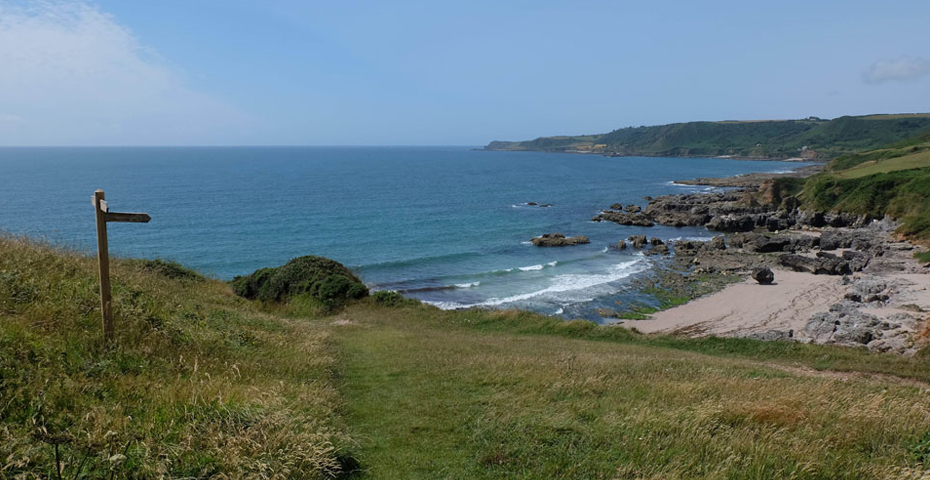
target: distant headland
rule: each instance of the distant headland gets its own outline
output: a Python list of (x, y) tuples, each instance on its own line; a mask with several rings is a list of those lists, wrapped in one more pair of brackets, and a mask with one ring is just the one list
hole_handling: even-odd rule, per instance
[(614, 156), (647, 156), (724, 157), (779, 160), (796, 159), (826, 161), (846, 154), (873, 149), (910, 138), (930, 128), (930, 113), (912, 113), (838, 117), (831, 120), (814, 117), (791, 120), (730, 121), (700, 121), (653, 126), (626, 127), (603, 134), (543, 137), (525, 141), (493, 141), (483, 148), (487, 150), (558, 152), (563, 153), (587, 153)]

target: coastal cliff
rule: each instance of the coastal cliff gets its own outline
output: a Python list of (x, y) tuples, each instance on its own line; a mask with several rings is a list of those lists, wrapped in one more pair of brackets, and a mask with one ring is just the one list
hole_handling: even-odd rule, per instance
[(560, 152), (565, 153), (589, 153), (619, 156), (683, 156), (690, 157), (729, 156), (741, 158), (830, 160), (841, 155), (874, 149), (884, 145), (902, 141), (930, 128), (930, 114), (905, 114), (896, 115), (843, 116), (829, 121), (814, 117), (794, 120), (736, 121), (707, 121), (621, 128), (605, 134), (543, 137), (527, 141), (493, 141), (483, 148), (490, 150)]

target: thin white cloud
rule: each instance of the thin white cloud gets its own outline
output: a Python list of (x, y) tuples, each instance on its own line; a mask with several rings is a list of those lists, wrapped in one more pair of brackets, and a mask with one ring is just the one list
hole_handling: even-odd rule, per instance
[(875, 84), (891, 81), (912, 81), (920, 78), (930, 73), (930, 60), (905, 56), (894, 59), (885, 59), (874, 62), (863, 74), (863, 78), (865, 82)]
[(141, 45), (129, 29), (117, 22), (114, 17), (80, 1), (39, 1), (15, 4), (0, 0), (0, 145), (44, 145), (185, 144), (223, 143), (238, 136), (250, 121), (247, 115), (217, 98), (193, 90), (185, 84), (182, 72), (168, 64), (153, 51)]

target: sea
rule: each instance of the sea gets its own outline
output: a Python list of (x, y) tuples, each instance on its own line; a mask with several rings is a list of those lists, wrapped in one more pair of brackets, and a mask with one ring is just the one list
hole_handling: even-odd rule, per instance
[[(0, 148), (0, 230), (13, 235), (24, 235), (90, 254), (96, 250), (92, 193), (104, 189), (111, 211), (150, 213), (149, 224), (113, 223), (108, 225), (111, 255), (173, 260), (225, 281), (303, 255), (326, 256), (349, 266), (373, 290), (393, 290), (445, 309), (476, 307), (527, 309), (551, 315), (604, 321), (597, 311), (642, 299), (637, 280), (649, 275), (663, 260), (634, 249), (618, 250), (610, 247), (636, 233), (663, 239), (710, 239), (714, 234), (701, 227), (634, 227), (590, 220), (615, 202), (647, 206), (646, 197), (708, 189), (676, 184), (674, 180), (790, 170), (807, 164), (708, 158), (611, 157), (589, 154), (486, 151), (467, 146), (443, 147), (118, 147), (96, 148)], [(536, 248), (529, 242), (534, 236), (552, 232), (589, 237), (591, 244), (567, 247)]]

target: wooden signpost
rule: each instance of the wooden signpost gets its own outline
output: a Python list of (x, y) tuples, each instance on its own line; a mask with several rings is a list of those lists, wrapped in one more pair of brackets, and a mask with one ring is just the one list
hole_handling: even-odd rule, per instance
[(100, 282), (100, 291), (104, 336), (107, 341), (113, 341), (114, 329), (112, 317), (111, 292), (109, 273), (109, 262), (107, 236), (107, 222), (120, 222), (147, 223), (152, 219), (147, 213), (124, 213), (110, 212), (103, 190), (97, 189), (93, 196), (93, 204), (95, 208)]

